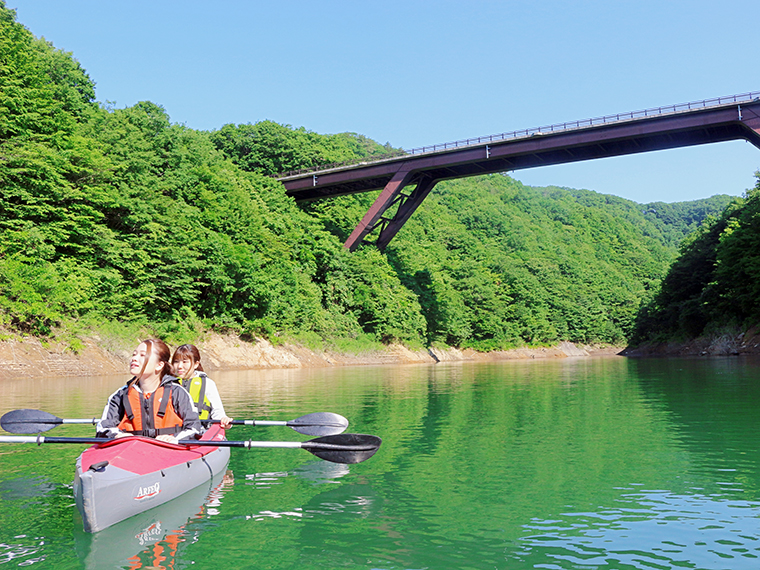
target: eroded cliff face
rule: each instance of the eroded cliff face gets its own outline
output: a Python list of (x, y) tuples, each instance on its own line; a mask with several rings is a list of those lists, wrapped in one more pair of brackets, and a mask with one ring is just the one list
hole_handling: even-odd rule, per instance
[(126, 363), (130, 354), (117, 354), (106, 350), (93, 343), (87, 343), (83, 349), (75, 353), (63, 345), (43, 343), (37, 338), (9, 339), (0, 343), (0, 379), (50, 377), (60, 376), (107, 375), (127, 371)]
[[(358, 354), (350, 354), (311, 350), (302, 346), (287, 344), (275, 346), (262, 338), (250, 343), (233, 336), (210, 334), (198, 344), (205, 370), (324, 367), (350, 365), (368, 365), (511, 359), (556, 358), (618, 354), (622, 349), (613, 347), (581, 347), (565, 342), (554, 347), (540, 348), (525, 348), (487, 353), (452, 348), (442, 349), (435, 348), (411, 350), (401, 345), (391, 345), (382, 350)], [(63, 345), (44, 343), (34, 338), (0, 340), (0, 379), (125, 374), (132, 348), (105, 348), (95, 339), (86, 342), (83, 349), (75, 353)]]

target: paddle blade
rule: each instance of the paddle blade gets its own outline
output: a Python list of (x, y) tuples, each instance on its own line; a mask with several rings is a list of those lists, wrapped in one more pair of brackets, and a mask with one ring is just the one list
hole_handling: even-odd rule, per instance
[(10, 433), (23, 434), (34, 434), (48, 431), (61, 424), (62, 419), (43, 411), (31, 409), (19, 409), (5, 413), (0, 420), (0, 426), (6, 431)]
[(319, 412), (309, 414), (287, 422), (287, 425), (296, 431), (302, 434), (314, 436), (326, 436), (335, 435), (343, 433), (348, 426), (348, 420), (344, 417), (338, 414), (327, 412)]
[(380, 437), (362, 434), (343, 434), (318, 438), (302, 443), (301, 447), (323, 460), (338, 463), (353, 464), (365, 461), (373, 456), (379, 448), (382, 441)]

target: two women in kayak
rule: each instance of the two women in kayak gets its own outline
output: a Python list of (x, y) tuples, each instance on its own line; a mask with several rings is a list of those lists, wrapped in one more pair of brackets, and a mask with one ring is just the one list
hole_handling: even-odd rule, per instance
[[(128, 363), (133, 378), (125, 385), (110, 396), (97, 427), (98, 436), (121, 437), (132, 435), (141, 435), (172, 443), (182, 439), (198, 436), (203, 431), (199, 411), (204, 418), (221, 419), (223, 426), (229, 426), (231, 421), (225, 414), (215, 384), (207, 377), (201, 379), (198, 370), (202, 371), (199, 353), (193, 345), (184, 345), (182, 353), (178, 350), (172, 359), (170, 349), (162, 340), (149, 339), (139, 344)], [(181, 382), (196, 392), (197, 403)], [(175, 370), (172, 364), (176, 360), (182, 372)]]

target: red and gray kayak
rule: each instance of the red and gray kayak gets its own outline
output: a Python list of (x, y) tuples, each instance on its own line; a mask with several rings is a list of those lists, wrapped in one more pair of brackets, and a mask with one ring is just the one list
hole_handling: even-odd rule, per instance
[[(85, 532), (96, 532), (137, 514), (167, 502), (208, 481), (225, 469), (229, 461), (230, 451), (229, 447), (176, 445), (140, 436), (133, 436), (117, 439), (90, 447), (77, 458), (74, 493), (77, 506), (81, 514)], [(207, 441), (224, 441), (224, 430), (216, 424), (206, 431), (201, 439)]]

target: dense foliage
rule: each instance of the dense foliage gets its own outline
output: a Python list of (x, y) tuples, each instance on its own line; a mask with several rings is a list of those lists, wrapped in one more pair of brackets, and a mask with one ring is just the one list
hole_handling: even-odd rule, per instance
[[(663, 235), (634, 202), (591, 192), (556, 188), (534, 189), (501, 174), (440, 183), (387, 249), (388, 257), (404, 284), (417, 295), (427, 324), (428, 341), (484, 349), (504, 348), (529, 343), (547, 343), (561, 341), (623, 343), (630, 331), (641, 300), (656, 288), (673, 255)], [(358, 202), (350, 219), (343, 216), (352, 199), (347, 197), (312, 205), (309, 211), (326, 221), (345, 220), (341, 235), (345, 236), (366, 205)]]
[(677, 338), (688, 339), (725, 329), (745, 329), (760, 324), (760, 212), (760, 180), (744, 199), (736, 199), (718, 217), (710, 217), (682, 243), (679, 255), (663, 281), (661, 290), (652, 301), (642, 308), (636, 331), (635, 342), (662, 341)]
[[(338, 240), (286, 198), (281, 185), (259, 173), (243, 171), (216, 148), (230, 128), (211, 134), (172, 124), (162, 107), (145, 101), (127, 109), (105, 109), (93, 102), (93, 84), (72, 57), (35, 38), (3, 7), (0, 122), (0, 307), (5, 325), (30, 334), (47, 335), (66, 319), (135, 320), (166, 328), (164, 334), (202, 319), (204, 326), (224, 326), (259, 334), (314, 332), (323, 337), (372, 335), (380, 339), (419, 340), (423, 324), (413, 295), (403, 288), (384, 258), (371, 251), (350, 257)], [(383, 148), (356, 135), (326, 137), (319, 159), (342, 160), (352, 149)], [(240, 128), (240, 132), (258, 131), (267, 145), (273, 132), (290, 136), (291, 147), (318, 136), (266, 122)], [(309, 164), (301, 157), (293, 157), (294, 165)], [(267, 168), (280, 169), (285, 163), (269, 163), (270, 157)], [(311, 156), (304, 146), (299, 152)]]
[(229, 123), (210, 135), (215, 146), (244, 170), (270, 175), (274, 175), (291, 170), (304, 169), (326, 164), (341, 163), (359, 159), (382, 156), (394, 151), (389, 145), (383, 146), (361, 135), (353, 133), (344, 133), (333, 135), (321, 135), (308, 131), (303, 128), (295, 129), (269, 121), (262, 121), (255, 124), (234, 125)]
[(651, 221), (660, 230), (668, 246), (678, 248), (681, 242), (685, 236), (697, 230), (703, 221), (711, 215), (717, 215), (727, 207), (733, 198), (727, 195), (716, 195), (709, 198), (685, 202), (666, 203), (656, 202), (642, 205), (642, 211), (647, 219)]
[(611, 196), (557, 188), (533, 189), (500, 175), (441, 183), (384, 253), (368, 246), (350, 254), (340, 245), (374, 199), (372, 195), (349, 196), (303, 206), (295, 205), (271, 174), (321, 163), (371, 158), (394, 151), (356, 133), (322, 135), (266, 121), (204, 132), (173, 124), (163, 107), (147, 101), (119, 110), (95, 102), (94, 84), (72, 56), (33, 36), (0, 1), (0, 327), (36, 336), (87, 335), (116, 323), (136, 325), (175, 340), (208, 328), (229, 329), (245, 334), (330, 341), (441, 343), (486, 349), (565, 340), (584, 342), (624, 342), (642, 301), (655, 292), (681, 238), (695, 223), (726, 205), (722, 197), (703, 203), (640, 205)]

